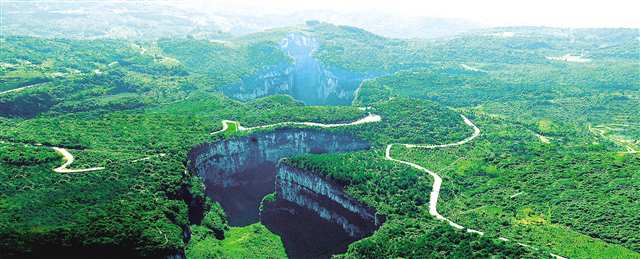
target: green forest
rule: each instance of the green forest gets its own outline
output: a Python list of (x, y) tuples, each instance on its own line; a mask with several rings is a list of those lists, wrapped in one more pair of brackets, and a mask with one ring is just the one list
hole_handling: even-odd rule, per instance
[[(309, 122), (335, 125), (351, 123), (371, 114), (381, 116), (379, 121), (318, 129), (359, 139), (371, 144), (368, 150), (326, 154), (306, 154), (285, 158), (278, 163), (301, 169), (340, 185), (351, 198), (369, 207), (385, 221), (374, 233), (352, 243), (334, 258), (580, 258), (640, 258), (640, 118), (640, 48), (637, 43), (638, 29), (572, 29), (572, 38), (558, 37), (556, 29), (544, 27), (510, 27), (518, 36), (508, 38), (491, 36), (501, 28), (487, 29), (442, 39), (391, 39), (354, 27), (311, 21), (298, 26), (280, 28), (234, 37), (173, 37), (139, 40), (46, 38), (31, 36), (0, 36), (0, 258), (82, 257), (121, 258), (283, 258), (288, 256), (283, 239), (260, 222), (244, 226), (231, 226), (222, 206), (207, 196), (206, 183), (194, 170), (188, 154), (198, 145), (291, 128), (318, 128), (313, 125), (286, 124), (253, 130), (247, 128), (284, 122)], [(317, 40), (318, 45), (311, 56), (324, 71), (349, 71), (365, 77), (353, 96), (352, 106), (310, 106), (288, 94), (265, 95), (243, 102), (222, 93), (221, 88), (234, 86), (255, 75), (297, 65), (283, 47), (282, 39), (293, 33)], [(436, 180), (419, 168), (387, 158), (390, 153), (396, 159), (427, 168), (443, 178), (436, 209), (441, 215), (464, 228), (458, 229), (430, 214), (430, 197)], [(69, 160), (52, 148), (65, 148), (74, 158), (68, 169), (105, 168), (97, 171), (68, 173), (53, 172)], [(579, 50), (591, 60), (583, 63), (549, 59)], [(467, 116), (480, 130), (480, 135), (460, 144), (452, 145), (473, 136), (474, 130), (460, 115)], [(223, 120), (238, 121), (221, 134), (210, 134), (223, 129)], [(254, 87), (258, 94), (277, 75)], [(423, 149), (402, 144), (442, 145)]]

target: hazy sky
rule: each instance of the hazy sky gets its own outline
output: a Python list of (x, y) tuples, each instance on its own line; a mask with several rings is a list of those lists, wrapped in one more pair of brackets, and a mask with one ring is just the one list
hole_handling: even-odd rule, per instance
[(422, 0), (322, 0), (316, 1), (294, 0), (211, 0), (204, 1), (198, 0), (188, 0), (193, 6), (213, 8), (232, 7), (250, 8), (262, 12), (278, 13), (305, 10), (327, 10), (347, 12), (360, 11), (378, 11), (410, 16), (442, 17), (449, 18), (461, 18), (492, 26), (504, 26), (527, 25), (567, 27), (640, 27), (640, 0), (528, 0), (524, 1), (514, 0), (444, 0), (438, 1)]

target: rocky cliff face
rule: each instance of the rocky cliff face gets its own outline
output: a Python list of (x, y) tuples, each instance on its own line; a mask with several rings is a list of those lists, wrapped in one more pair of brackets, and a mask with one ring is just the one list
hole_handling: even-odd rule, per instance
[(245, 101), (273, 94), (287, 94), (309, 105), (331, 105), (350, 104), (353, 98), (353, 93), (364, 78), (362, 75), (341, 69), (328, 67), (320, 63), (312, 54), (320, 47), (317, 40), (299, 32), (293, 32), (288, 34), (286, 38), (282, 40), (281, 49), (290, 56), (293, 61), (292, 64), (285, 64), (266, 69), (253, 76), (243, 78), (241, 83), (222, 88), (227, 96)]
[(236, 226), (243, 226), (257, 222), (259, 218), (258, 209), (260, 201), (265, 195), (274, 191), (275, 181), (276, 164), (281, 158), (308, 153), (328, 153), (361, 150), (370, 148), (366, 141), (359, 140), (347, 135), (330, 133), (317, 130), (303, 129), (285, 129), (267, 133), (260, 133), (250, 136), (227, 140), (201, 145), (193, 149), (189, 155), (191, 171), (202, 177), (205, 181), (207, 195), (221, 204), (229, 217), (230, 224)]
[(292, 95), (294, 83), (294, 70), (292, 66), (287, 64), (281, 65), (265, 69), (252, 76), (243, 78), (240, 83), (225, 87), (222, 89), (224, 94), (233, 98), (245, 101), (271, 95), (282, 94), (287, 94)]
[[(250, 136), (203, 144), (193, 149), (189, 155), (191, 171), (204, 178), (206, 186), (207, 195), (220, 203), (225, 210), (232, 226), (243, 226), (260, 221), (273, 232), (282, 237), (289, 258), (327, 258), (334, 254), (346, 251), (347, 245), (373, 232), (381, 223), (374, 211), (348, 196), (343, 189), (343, 185), (312, 173), (287, 166), (279, 161), (284, 158), (305, 153), (325, 153), (364, 150), (370, 147), (368, 143), (348, 135), (332, 133), (308, 129), (285, 129), (262, 133), (258, 133)], [(260, 202), (264, 196), (275, 191), (277, 195), (275, 201), (264, 205), (263, 212), (259, 213)]]
[(202, 177), (208, 185), (237, 186), (241, 181), (243, 174), (261, 170), (270, 165), (275, 173), (275, 164), (279, 159), (299, 154), (312, 153), (328, 153), (361, 150), (367, 149), (371, 146), (365, 141), (355, 139), (348, 135), (335, 134), (317, 130), (303, 129), (284, 129), (272, 132), (255, 134), (251, 136), (200, 145), (191, 151), (190, 156), (192, 170)]
[(279, 162), (276, 177), (276, 189), (277, 199), (281, 199), (298, 205), (314, 212), (323, 219), (334, 223), (338, 225), (350, 236), (356, 238), (361, 238), (373, 232), (382, 222), (377, 216), (374, 210), (347, 195), (344, 191), (343, 185), (324, 177), (314, 173), (280, 163)]

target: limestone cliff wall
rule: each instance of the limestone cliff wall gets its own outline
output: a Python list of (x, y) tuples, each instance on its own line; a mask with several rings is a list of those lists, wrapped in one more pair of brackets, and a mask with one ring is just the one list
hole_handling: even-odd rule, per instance
[(342, 69), (325, 66), (312, 55), (320, 47), (316, 39), (299, 32), (291, 32), (282, 41), (280, 49), (292, 58), (292, 64), (283, 64), (271, 67), (259, 72), (255, 75), (244, 78), (240, 83), (228, 86), (222, 89), (227, 96), (245, 101), (275, 94), (287, 94), (309, 105), (346, 104), (350, 104), (353, 98), (353, 94), (365, 76)]
[(192, 170), (204, 179), (207, 185), (235, 186), (241, 183), (243, 174), (247, 174), (250, 171), (260, 171), (267, 167), (274, 167), (279, 159), (305, 153), (328, 153), (361, 150), (367, 149), (371, 146), (365, 141), (355, 139), (348, 135), (336, 134), (310, 129), (286, 129), (265, 133), (261, 133), (245, 137), (204, 144), (193, 149), (189, 156), (191, 161), (190, 165)]
[[(320, 175), (280, 163), (281, 159), (305, 153), (329, 153), (362, 150), (370, 148), (368, 142), (356, 139), (349, 135), (331, 133), (314, 129), (284, 129), (271, 132), (265, 132), (238, 138), (203, 144), (190, 151), (190, 169), (205, 180), (207, 188), (216, 188), (223, 192), (227, 189), (238, 189), (235, 187), (249, 186), (258, 179), (272, 179), (268, 183), (277, 193), (275, 207), (271, 207), (272, 211), (289, 211), (293, 215), (316, 215), (329, 222), (334, 223), (352, 238), (360, 238), (373, 232), (381, 223), (374, 210), (347, 195), (342, 184)], [(250, 192), (257, 189), (247, 189), (242, 192)]]
[(292, 167), (283, 163), (279, 163), (277, 168), (276, 181), (276, 189), (277, 199), (282, 199), (296, 204), (300, 206), (313, 211), (322, 218), (340, 225), (351, 237), (362, 237), (372, 232), (380, 225), (382, 220), (378, 218), (374, 210), (351, 197), (344, 192), (344, 186), (328, 178), (303, 169)]

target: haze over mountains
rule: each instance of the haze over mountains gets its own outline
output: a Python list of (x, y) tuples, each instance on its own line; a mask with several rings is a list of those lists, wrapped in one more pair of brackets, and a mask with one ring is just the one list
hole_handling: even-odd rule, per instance
[(174, 4), (168, 9), (166, 4), (146, 2), (26, 2), (3, 2), (2, 29), (4, 35), (25, 35), (51, 37), (148, 39), (190, 35), (209, 38), (220, 38), (247, 34), (273, 28), (291, 26), (301, 24), (308, 20), (319, 20), (341, 25), (348, 25), (362, 28), (383, 36), (395, 38), (436, 38), (450, 36), (480, 28), (479, 24), (468, 21), (456, 19), (416, 17), (405, 17), (391, 14), (364, 12), (296, 11), (286, 14), (251, 13), (246, 10), (214, 8), (203, 11)]
[[(402, 0), (266, 0), (0, 0), (0, 258), (162, 258), (166, 259), (243, 258), (640, 258), (640, 97), (640, 22), (629, 10), (640, 10), (618, 0), (598, 2), (558, 1), (457, 0), (437, 1)], [(458, 19), (424, 17), (463, 17)]]

